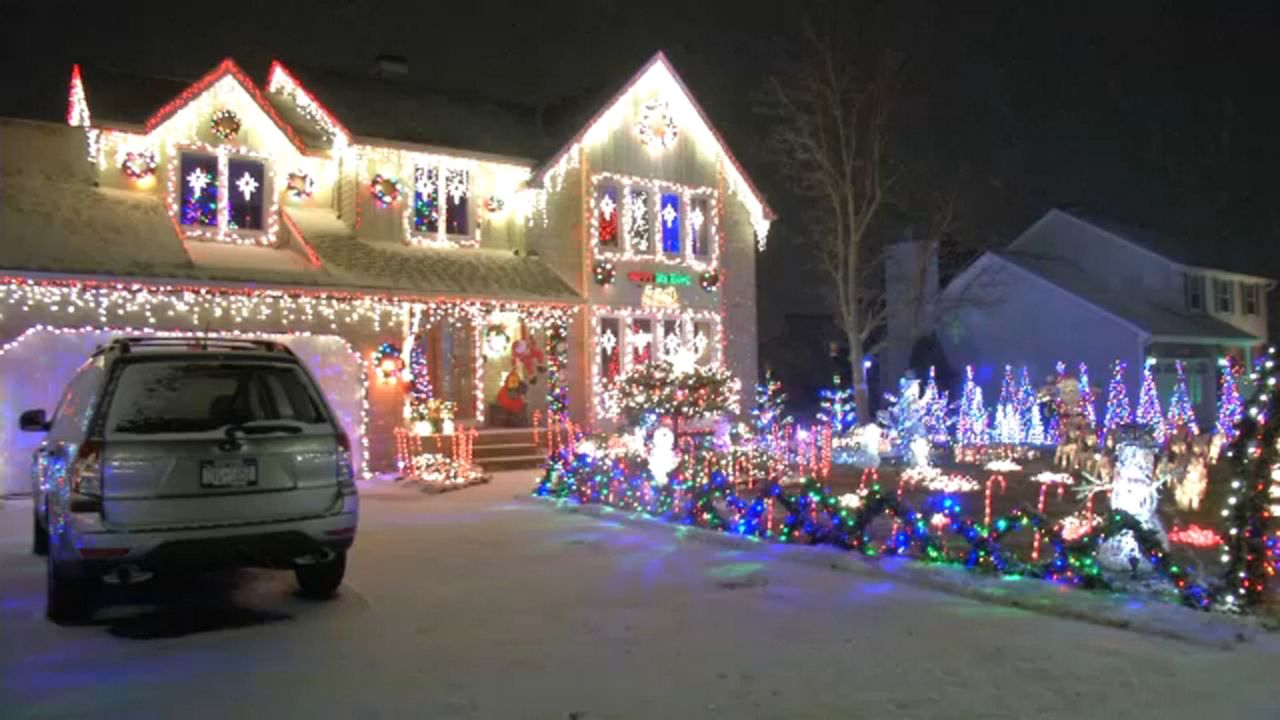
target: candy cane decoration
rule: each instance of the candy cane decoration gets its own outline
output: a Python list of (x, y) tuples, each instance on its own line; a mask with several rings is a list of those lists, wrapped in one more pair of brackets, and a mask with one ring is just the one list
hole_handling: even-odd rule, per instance
[(988, 480), (986, 486), (984, 509), (984, 524), (989, 530), (992, 518), (992, 498), (994, 485), (998, 482), (1000, 486), (1002, 495), (1007, 489), (1007, 484), (1003, 475), (997, 474), (993, 474)]

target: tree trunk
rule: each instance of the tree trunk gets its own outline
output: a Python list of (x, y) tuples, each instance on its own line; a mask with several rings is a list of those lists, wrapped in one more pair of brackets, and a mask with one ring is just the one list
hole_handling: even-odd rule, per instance
[(870, 413), (870, 401), (863, 355), (863, 345), (861, 335), (856, 329), (846, 329), (846, 334), (849, 345), (849, 360), (851, 367), (851, 385), (854, 391), (858, 423), (863, 424), (874, 421)]

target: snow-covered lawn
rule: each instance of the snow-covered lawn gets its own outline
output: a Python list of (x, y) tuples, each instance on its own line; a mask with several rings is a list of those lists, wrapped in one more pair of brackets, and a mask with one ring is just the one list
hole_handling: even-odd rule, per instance
[(430, 496), (396, 488), (365, 492), (364, 521), (341, 598), (325, 605), (295, 598), (290, 574), (253, 571), (153, 587), (102, 613), (94, 626), (60, 629), (43, 621), (43, 564), (28, 554), (30, 505), (6, 500), (0, 517), (0, 717), (83, 717), (687, 718), (691, 717), (1048, 718), (1280, 717), (1280, 687), (1275, 681), (1280, 641), (1264, 633), (1227, 650), (1055, 617), (924, 589), (875, 569), (836, 571), (790, 557), (787, 550), (761, 544), (727, 545), (667, 526), (556, 510), (551, 504), (524, 498), (533, 483), (528, 473), (515, 473), (466, 491)]

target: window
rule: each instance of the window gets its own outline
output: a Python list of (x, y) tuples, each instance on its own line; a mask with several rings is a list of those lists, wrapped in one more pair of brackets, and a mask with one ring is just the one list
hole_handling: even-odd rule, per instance
[(693, 254), (698, 257), (706, 257), (710, 251), (710, 237), (706, 226), (708, 215), (708, 203), (706, 198), (699, 197), (691, 199), (688, 222), (691, 249)]
[(1258, 315), (1260, 311), (1259, 308), (1259, 301), (1260, 289), (1257, 284), (1241, 282), (1242, 310), (1245, 315)]
[(621, 325), (618, 318), (601, 318), (597, 343), (600, 353), (600, 371), (602, 379), (609, 381), (616, 379), (621, 373)]
[(694, 322), (694, 334), (693, 341), (699, 350), (698, 363), (705, 364), (711, 360), (712, 346), (712, 337), (711, 324), (704, 321)]
[(86, 433), (97, 403), (98, 391), (104, 373), (102, 360), (99, 356), (82, 368), (68, 386), (59, 404), (55, 410), (50, 429), (50, 435), (54, 440), (65, 441), (79, 439)]
[(641, 189), (632, 189), (628, 197), (627, 222), (627, 240), (631, 251), (646, 254), (651, 253), (652, 225), (650, 206), (650, 196), (647, 190)]
[(178, 191), (176, 212), (179, 225), (189, 230), (188, 237), (208, 237), (221, 240), (242, 241), (244, 231), (253, 231), (254, 242), (274, 242), (274, 230), (267, 232), (269, 210), (267, 204), (272, 196), (272, 178), (265, 163), (254, 158), (209, 152), (185, 151), (179, 155), (175, 181)]
[(660, 195), (661, 210), (659, 212), (663, 253), (670, 255), (681, 255), (681, 199), (679, 193), (664, 193)]
[(1205, 297), (1205, 277), (1198, 275), (1188, 274), (1184, 276), (1184, 285), (1186, 304), (1187, 310), (1198, 311), (1202, 311), (1206, 308)]
[(228, 161), (229, 197), (229, 210), (228, 227), (234, 229), (263, 230), (264, 219), (265, 171), (263, 163), (251, 160), (233, 158)]
[(618, 238), (619, 226), (618, 222), (619, 210), (618, 198), (619, 198), (618, 188), (613, 185), (601, 185), (597, 193), (596, 204), (597, 211), (598, 239), (601, 248), (616, 249), (618, 246)]
[(1235, 298), (1235, 283), (1224, 279), (1214, 278), (1212, 283), (1214, 294), (1214, 308), (1215, 312), (1220, 313), (1229, 314), (1234, 312)]
[(653, 321), (647, 318), (633, 318), (628, 331), (627, 343), (631, 353), (631, 362), (633, 366), (648, 363), (654, 359), (654, 353), (653, 349), (654, 343)]
[(436, 166), (419, 166), (414, 168), (414, 197), (405, 222), (410, 230), (410, 241), (445, 242), (447, 235), (467, 235), (470, 226), (469, 217), (469, 171), (462, 168), (443, 168)]
[(181, 187), (180, 224), (190, 226), (216, 227), (218, 223), (217, 215), (218, 201), (218, 161), (216, 156), (183, 152), (179, 166)]

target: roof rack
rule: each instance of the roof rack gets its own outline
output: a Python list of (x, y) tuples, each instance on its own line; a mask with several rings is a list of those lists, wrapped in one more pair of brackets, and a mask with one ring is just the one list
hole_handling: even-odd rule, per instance
[(293, 356), (292, 351), (282, 343), (270, 340), (211, 337), (135, 337), (115, 338), (103, 346), (104, 350), (118, 349), (121, 354), (129, 354), (134, 348), (151, 347), (168, 347), (206, 350), (276, 352)]

